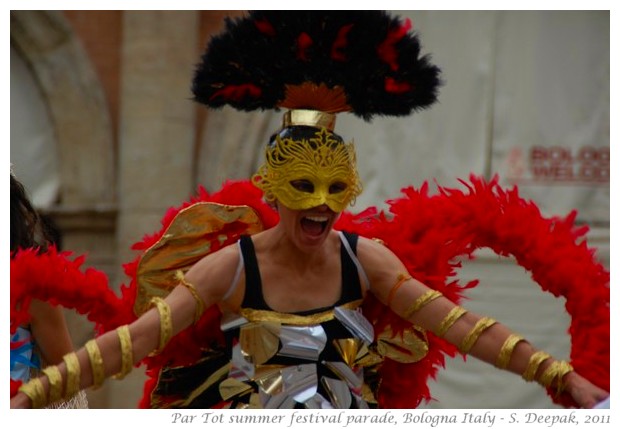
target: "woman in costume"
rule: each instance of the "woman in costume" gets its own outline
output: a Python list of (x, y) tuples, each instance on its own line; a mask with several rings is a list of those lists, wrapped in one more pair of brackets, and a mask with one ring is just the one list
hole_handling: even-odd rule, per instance
[[(242, 110), (286, 108), (283, 125), (267, 145), (265, 163), (251, 181), (277, 211), (277, 215), (256, 201), (251, 190), (227, 188), (216, 199), (183, 207), (138, 262), (133, 301), (138, 320), (99, 336), (58, 366), (62, 378), (32, 380), (11, 401), (13, 408), (47, 403), (49, 390), (63, 391), (63, 380), (82, 386), (100, 385), (108, 375), (126, 373), (145, 358), (154, 380), (147, 388), (150, 407), (306, 408), (353, 408), (414, 406), (425, 395), (399, 388), (418, 379), (423, 385), (441, 353), (466, 353), (540, 384), (571, 405), (591, 407), (608, 396), (606, 390), (592, 384), (567, 362), (554, 359), (492, 319), (472, 314), (454, 303), (457, 297), (449, 288), (429, 287), (413, 275), (405, 256), (390, 249), (389, 222), (381, 219), (356, 224), (342, 213), (361, 191), (353, 146), (334, 133), (336, 112), (351, 112), (367, 120), (374, 115), (405, 115), (435, 102), (439, 70), (419, 54), (419, 42), (408, 33), (409, 25), (382, 12), (253, 12), (246, 18), (228, 22), (226, 32), (212, 40), (194, 79), (195, 100), (214, 108), (227, 104)], [(179, 250), (187, 239), (202, 246)], [(174, 230), (182, 237), (176, 244)]]
[[(63, 357), (74, 349), (61, 308), (44, 301), (34, 299), (28, 305), (29, 319), (28, 323), (11, 325), (11, 350), (10, 354), (11, 376), (11, 387), (20, 383), (25, 383), (29, 381), (32, 374), (37, 375), (41, 373), (47, 374), (50, 369), (46, 366), (60, 363)], [(18, 251), (26, 249), (34, 249), (44, 253), (50, 241), (38, 214), (30, 202), (23, 186), (11, 172), (10, 178), (11, 194), (10, 208), (11, 226), (11, 257), (13, 258)], [(85, 392), (81, 391), (67, 401), (55, 404), (54, 408), (88, 408)]]

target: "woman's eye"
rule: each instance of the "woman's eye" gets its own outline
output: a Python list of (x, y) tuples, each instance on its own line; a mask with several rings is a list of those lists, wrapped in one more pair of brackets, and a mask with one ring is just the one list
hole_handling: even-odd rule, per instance
[(314, 191), (314, 187), (313, 183), (307, 180), (295, 180), (290, 182), (291, 185), (297, 190), (303, 192), (309, 193), (313, 193)]
[(332, 184), (331, 184), (329, 188), (329, 193), (331, 194), (335, 194), (340, 193), (346, 190), (347, 186), (345, 183), (341, 182), (337, 182)]

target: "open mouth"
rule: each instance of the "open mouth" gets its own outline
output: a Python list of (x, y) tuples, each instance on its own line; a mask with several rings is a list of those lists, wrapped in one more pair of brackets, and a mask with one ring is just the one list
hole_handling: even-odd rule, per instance
[(328, 225), (329, 221), (329, 216), (319, 216), (315, 215), (313, 216), (306, 216), (301, 219), (301, 227), (304, 232), (305, 233), (312, 236), (319, 236), (324, 233)]

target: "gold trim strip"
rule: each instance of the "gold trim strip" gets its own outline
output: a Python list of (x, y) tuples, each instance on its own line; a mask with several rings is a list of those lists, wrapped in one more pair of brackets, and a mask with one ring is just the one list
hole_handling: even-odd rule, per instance
[(547, 387), (552, 387), (554, 381), (557, 377), (556, 391), (556, 395), (560, 395), (565, 388), (563, 380), (564, 376), (574, 370), (571, 364), (566, 361), (554, 361), (545, 370), (541, 375), (538, 381), (542, 386)]
[(493, 318), (483, 317), (478, 320), (474, 327), (465, 337), (459, 346), (459, 350), (463, 353), (468, 353), (482, 333), (491, 326), (497, 322)]
[(151, 304), (156, 306), (159, 314), (160, 320), (160, 328), (159, 343), (158, 348), (148, 356), (153, 356), (160, 353), (165, 347), (170, 340), (172, 336), (173, 327), (172, 326), (171, 309), (167, 302), (163, 299), (159, 297), (153, 297), (151, 300)]
[(132, 342), (130, 333), (128, 325), (122, 325), (116, 329), (117, 335), (119, 340), (121, 352), (121, 371), (117, 374), (112, 377), (118, 380), (122, 380), (128, 373), (132, 371), (133, 367), (133, 355)]
[(48, 366), (41, 371), (48, 377), (49, 381), (50, 388), (49, 393), (49, 403), (53, 403), (61, 399), (62, 399), (62, 376), (57, 366), (53, 365), (54, 366)]
[(312, 110), (294, 109), (296, 110), (290, 110), (285, 113), (283, 117), (283, 123), (282, 127), (285, 128), (291, 126), (309, 126), (317, 128), (325, 128), (330, 131), (333, 131), (335, 127), (336, 115), (320, 111)]
[(536, 373), (541, 363), (545, 360), (551, 357), (549, 354), (543, 351), (537, 351), (531, 355), (526, 370), (522, 373), (522, 378), (527, 381), (532, 381), (535, 379)]
[(442, 338), (454, 323), (462, 316), (467, 313), (467, 310), (459, 306), (454, 306), (441, 322), (437, 330), (436, 335)]
[(96, 340), (93, 339), (88, 341), (85, 345), (86, 350), (88, 354), (91, 365), (93, 380), (93, 388), (97, 388), (101, 386), (105, 379), (105, 373), (103, 364), (103, 360)]
[(80, 364), (75, 351), (64, 356), (63, 357), (67, 370), (67, 379), (64, 396), (64, 399), (69, 399), (79, 392), (80, 388), (81, 373)]
[(46, 405), (46, 397), (44, 388), (40, 379), (38, 378), (33, 378), (27, 383), (20, 386), (18, 390), (23, 393), (29, 397), (32, 403), (32, 407), (37, 409), (42, 408)]
[(211, 374), (201, 385), (194, 389), (186, 400), (181, 403), (181, 406), (189, 406), (196, 398), (210, 387), (215, 384), (218, 380), (227, 375), (230, 370), (232, 364), (228, 363), (219, 369)]
[[(277, 322), (292, 325), (300, 325), (319, 324), (334, 319), (334, 309), (306, 316), (287, 313), (283, 313), (267, 310), (241, 309), (240, 314), (251, 322)], [(343, 305), (341, 306), (347, 309), (356, 309), (362, 304), (362, 300), (356, 300)]]
[(200, 319), (205, 310), (205, 306), (204, 302), (200, 297), (194, 285), (186, 280), (184, 275), (181, 270), (177, 270), (175, 276), (181, 285), (187, 288), (192, 295), (196, 303), (194, 318), (194, 324), (196, 324)]
[(501, 348), (495, 363), (496, 367), (502, 369), (506, 369), (509, 365), (512, 354), (517, 344), (524, 339), (522, 336), (515, 334), (511, 334), (505, 341)]
[(391, 309), (391, 304), (394, 297), (397, 291), (404, 283), (412, 278), (410, 275), (403, 273), (399, 273), (401, 274), (398, 274), (396, 283), (393, 285), (388, 294), (386, 306)]
[(443, 296), (440, 291), (433, 290), (429, 290), (417, 298), (410, 307), (406, 310), (405, 314), (405, 318), (408, 319), (415, 313), (428, 304), (438, 298)]

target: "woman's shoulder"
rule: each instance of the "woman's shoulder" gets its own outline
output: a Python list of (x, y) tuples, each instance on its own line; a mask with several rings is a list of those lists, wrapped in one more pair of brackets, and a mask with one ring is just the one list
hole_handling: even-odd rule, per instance
[(401, 261), (381, 240), (361, 236), (358, 238), (357, 251), (357, 255), (365, 270), (370, 271), (376, 268), (382, 271), (386, 269), (401, 269), (402, 265)]
[(364, 254), (368, 253), (372, 255), (376, 254), (383, 255), (388, 255), (393, 253), (385, 244), (382, 240), (375, 238), (370, 238), (362, 236), (358, 236), (358, 242), (357, 247), (358, 249), (358, 253)]
[(199, 264), (207, 265), (213, 268), (216, 266), (224, 269), (229, 266), (236, 266), (239, 260), (239, 245), (237, 240), (235, 242), (227, 245), (207, 255), (201, 260), (200, 259)]
[(240, 259), (237, 241), (205, 256), (192, 267), (187, 273), (186, 278), (190, 278), (195, 281), (211, 285), (212, 288), (219, 289), (227, 287), (233, 277)]

